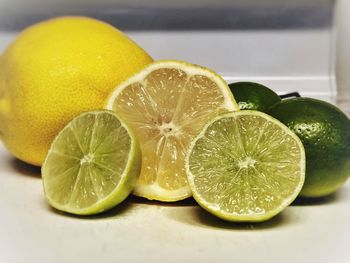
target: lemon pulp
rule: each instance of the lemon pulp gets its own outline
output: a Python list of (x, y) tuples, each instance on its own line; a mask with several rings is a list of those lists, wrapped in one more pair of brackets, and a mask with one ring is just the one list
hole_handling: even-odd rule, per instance
[(152, 64), (117, 88), (115, 93), (110, 98), (108, 108), (116, 111), (121, 118), (132, 127), (140, 142), (142, 153), (142, 165), (141, 174), (134, 191), (135, 194), (150, 199), (165, 201), (174, 201), (183, 199), (192, 195), (188, 185), (184, 165), (184, 158), (190, 143), (208, 120), (220, 113), (239, 109), (226, 83), (215, 73), (202, 67), (179, 61), (160, 61)]

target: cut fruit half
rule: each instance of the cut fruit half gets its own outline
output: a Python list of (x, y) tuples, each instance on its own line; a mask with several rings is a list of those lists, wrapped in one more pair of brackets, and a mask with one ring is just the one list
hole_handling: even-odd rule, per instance
[(117, 88), (110, 98), (107, 108), (115, 111), (134, 131), (139, 140), (142, 152), (142, 167), (140, 177), (134, 190), (134, 194), (145, 198), (163, 201), (177, 201), (191, 196), (191, 192), (188, 186), (184, 165), (184, 159), (190, 143), (200, 131), (206, 122), (221, 113), (239, 109), (226, 83), (222, 78), (212, 71), (202, 67), (184, 62), (176, 61), (159, 61), (148, 66), (142, 71), (125, 82)]
[(186, 169), (189, 183), (196, 201), (205, 209), (211, 213), (225, 220), (232, 221), (246, 221), (255, 222), (267, 220), (280, 212), (290, 204), (298, 195), (303, 185), (305, 176), (305, 154), (303, 146), (298, 137), (284, 125), (275, 119), (263, 113), (249, 110), (224, 114), (215, 118), (207, 124), (199, 135), (192, 143), (186, 157)]
[(84, 113), (75, 118), (57, 135), (50, 148), (42, 169), (42, 173), (45, 195), (49, 203), (56, 209), (75, 214), (84, 215), (100, 213), (116, 205), (125, 199), (131, 192), (137, 180), (141, 167), (141, 153), (138, 142), (133, 133), (124, 123), (120, 121), (115, 113), (106, 110)]

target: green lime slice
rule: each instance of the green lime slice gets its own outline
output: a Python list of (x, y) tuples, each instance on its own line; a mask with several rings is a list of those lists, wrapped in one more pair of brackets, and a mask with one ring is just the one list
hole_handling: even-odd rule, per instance
[(111, 111), (96, 111), (82, 114), (72, 120), (57, 136), (52, 144), (42, 167), (42, 175), (45, 195), (49, 203), (56, 209), (74, 214), (85, 215), (100, 213), (116, 205), (125, 199), (133, 189), (139, 175), (141, 164), (141, 155), (139, 145), (131, 130)]
[(230, 221), (236, 221), (257, 222), (267, 220), (279, 213), (291, 203), (298, 195), (303, 185), (305, 176), (305, 154), (303, 146), (298, 137), (284, 125), (275, 119), (261, 112), (247, 110), (220, 115), (208, 123), (192, 143), (187, 154), (185, 164), (189, 184), (195, 199), (203, 208), (220, 218)]

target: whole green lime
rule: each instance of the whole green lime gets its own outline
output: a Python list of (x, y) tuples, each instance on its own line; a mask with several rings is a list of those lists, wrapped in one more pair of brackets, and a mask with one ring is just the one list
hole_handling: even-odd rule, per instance
[(323, 101), (309, 98), (296, 98), (285, 100), (273, 107), (268, 113), (282, 122), (297, 134), (303, 143), (306, 154), (306, 175), (304, 185), (300, 195), (306, 197), (320, 197), (328, 195), (334, 192), (344, 184), (350, 175), (350, 120), (343, 112), (333, 105)]
[(258, 83), (250, 82), (239, 82), (235, 83), (229, 84), (230, 89), (233, 94), (238, 105), (241, 110), (257, 110), (263, 112), (267, 112), (272, 106), (281, 101), (280, 97), (272, 90), (265, 86)]

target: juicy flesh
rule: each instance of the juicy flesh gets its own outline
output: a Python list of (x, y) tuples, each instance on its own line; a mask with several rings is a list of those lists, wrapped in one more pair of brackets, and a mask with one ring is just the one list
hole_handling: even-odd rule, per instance
[(138, 183), (140, 185), (151, 185), (155, 183), (162, 188), (170, 191), (187, 187), (187, 181), (184, 166), (184, 158), (190, 142), (197, 135), (204, 124), (211, 118), (221, 112), (226, 111), (223, 107), (225, 100), (219, 87), (206, 76), (198, 75), (190, 75), (181, 70), (168, 68), (162, 68), (152, 72), (142, 81), (134, 83), (123, 89), (114, 103), (114, 109), (122, 119), (133, 128), (140, 142), (142, 153), (142, 165), (141, 174)]
[(131, 141), (127, 131), (121, 126), (119, 121), (115, 117), (108, 113), (103, 113), (99, 114), (88, 114), (76, 119), (62, 131), (50, 152), (48, 158), (45, 163), (44, 169), (46, 184), (46, 193), (52, 200), (63, 205), (76, 208), (83, 208), (91, 206), (110, 194), (117, 186), (119, 182), (126, 165), (130, 149)]
[(239, 115), (241, 116), (220, 119), (208, 127), (204, 136), (197, 141), (192, 152), (189, 165), (194, 178), (194, 183), (197, 193), (211, 206), (230, 214), (250, 215), (255, 214), (264, 214), (277, 208), (294, 193), (296, 188), (300, 182), (301, 160), (302, 153), (296, 141), (277, 125), (258, 116)]

